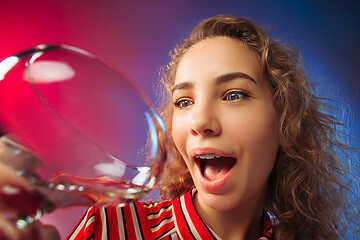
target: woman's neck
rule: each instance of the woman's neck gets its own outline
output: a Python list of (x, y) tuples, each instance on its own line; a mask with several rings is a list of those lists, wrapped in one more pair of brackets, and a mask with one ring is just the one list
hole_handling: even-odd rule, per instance
[(254, 201), (251, 201), (236, 208), (228, 211), (219, 211), (209, 208), (205, 205), (200, 203), (196, 193), (194, 197), (194, 202), (195, 208), (199, 215), (202, 219), (221, 239), (225, 240), (238, 239), (257, 239), (261, 237), (263, 232), (263, 215), (264, 197), (261, 197), (258, 202)]

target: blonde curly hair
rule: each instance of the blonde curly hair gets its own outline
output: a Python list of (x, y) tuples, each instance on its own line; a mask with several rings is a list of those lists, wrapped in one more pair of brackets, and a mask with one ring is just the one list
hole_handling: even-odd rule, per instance
[[(342, 141), (338, 131), (341, 127), (334, 117), (326, 113), (327, 107), (319, 97), (313, 95), (313, 87), (305, 71), (302, 59), (297, 51), (269, 37), (265, 29), (252, 21), (245, 18), (226, 16), (216, 16), (202, 21), (195, 27), (188, 38), (175, 48), (171, 55), (171, 61), (163, 71), (163, 83), (165, 87), (167, 96), (163, 102), (163, 117), (172, 140), (171, 131), (172, 113), (173, 105), (170, 101), (170, 90), (174, 83), (177, 67), (183, 56), (193, 45), (205, 39), (221, 36), (240, 40), (252, 50), (258, 57), (264, 73), (271, 87), (274, 104), (279, 115), (280, 123), (280, 146), (275, 165), (269, 179), (269, 186), (265, 208), (273, 218), (276, 239), (338, 239), (343, 233), (343, 221), (348, 214), (353, 213), (355, 223), (359, 223), (359, 212), (354, 204), (351, 210), (346, 203), (348, 191), (346, 177), (349, 173), (346, 160), (353, 149)], [(173, 159), (165, 170), (160, 192), (163, 199), (176, 198), (190, 190), (194, 185), (188, 170), (181, 156), (174, 145), (175, 152)]]

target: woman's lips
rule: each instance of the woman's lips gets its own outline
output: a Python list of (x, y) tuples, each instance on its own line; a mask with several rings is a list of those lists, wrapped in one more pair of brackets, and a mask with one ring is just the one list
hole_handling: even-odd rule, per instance
[(221, 191), (223, 189), (230, 178), (232, 171), (232, 167), (230, 170), (223, 174), (220, 174), (217, 178), (209, 179), (208, 178), (204, 176), (203, 171), (202, 172), (200, 161), (196, 161), (198, 162), (196, 163), (198, 171), (197, 171), (199, 182), (201, 186), (206, 192), (213, 193), (217, 193)]
[(190, 151), (189, 150), (189, 155), (194, 159), (196, 155), (200, 155), (211, 154), (217, 155), (225, 157), (234, 157), (229, 154), (225, 152), (215, 148), (195, 148)]
[[(228, 154), (216, 149), (208, 149), (195, 149), (190, 152), (191, 156), (195, 162), (197, 167), (197, 171), (199, 182), (202, 188), (206, 191), (210, 193), (218, 193), (223, 189), (230, 178), (232, 171), (233, 167), (236, 163), (236, 159)], [(219, 158), (215, 157), (212, 159), (207, 158), (203, 159), (199, 158), (199, 156), (204, 155), (208, 155), (211, 154), (222, 156)]]

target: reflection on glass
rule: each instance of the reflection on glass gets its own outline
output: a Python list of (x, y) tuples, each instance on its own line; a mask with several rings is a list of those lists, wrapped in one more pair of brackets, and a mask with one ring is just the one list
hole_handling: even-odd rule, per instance
[(167, 152), (167, 139), (164, 124), (147, 97), (130, 81), (84, 51), (64, 45), (41, 45), (0, 62), (0, 74), (3, 78), (0, 82), (0, 124), (6, 134), (0, 141), (4, 155), (0, 156), (0, 163), (13, 168), (14, 173), (26, 179), (43, 198), (43, 204), (39, 207), (38, 212), (27, 218), (25, 223), (44, 212), (48, 212), (58, 208), (76, 205), (113, 204), (123, 204), (135, 198), (142, 198), (155, 187), (165, 161)]

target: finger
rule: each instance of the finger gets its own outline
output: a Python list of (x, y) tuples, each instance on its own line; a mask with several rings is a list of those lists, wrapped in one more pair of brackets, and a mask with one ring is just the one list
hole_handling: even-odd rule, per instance
[(0, 240), (15, 240), (20, 238), (20, 234), (18, 230), (12, 222), (0, 216)]
[(18, 176), (16, 170), (0, 162), (0, 186), (1, 186), (8, 183), (13, 183), (17, 185), (19, 185), (28, 190), (32, 189), (31, 188), (31, 185), (26, 181), (24, 177)]
[(6, 184), (0, 187), (0, 203), (5, 211), (11, 211), (23, 214), (29, 216), (35, 215), (41, 203), (41, 197), (25, 189), (21, 186), (14, 184)]
[(0, 218), (0, 240), (55, 240), (59, 240), (61, 239), (59, 234), (55, 227), (48, 225), (43, 225), (39, 222), (34, 223), (21, 230), (17, 229), (13, 223), (3, 218)]
[(7, 137), (0, 137), (0, 162), (3, 164), (18, 170), (24, 170), (29, 173), (37, 173), (37, 168), (43, 165), (42, 161), (35, 156), (22, 146)]
[(49, 239), (54, 240), (60, 240), (60, 236), (57, 230), (54, 226), (48, 225), (43, 225), (39, 222), (36, 223), (37, 226), (36, 226), (39, 238), (40, 239), (45, 240)]
[(29, 225), (23, 230), (21, 232), (21, 239), (32, 240), (49, 240), (47, 239), (56, 240), (60, 240), (60, 236), (56, 228), (50, 225), (44, 225), (40, 222), (38, 221)]

